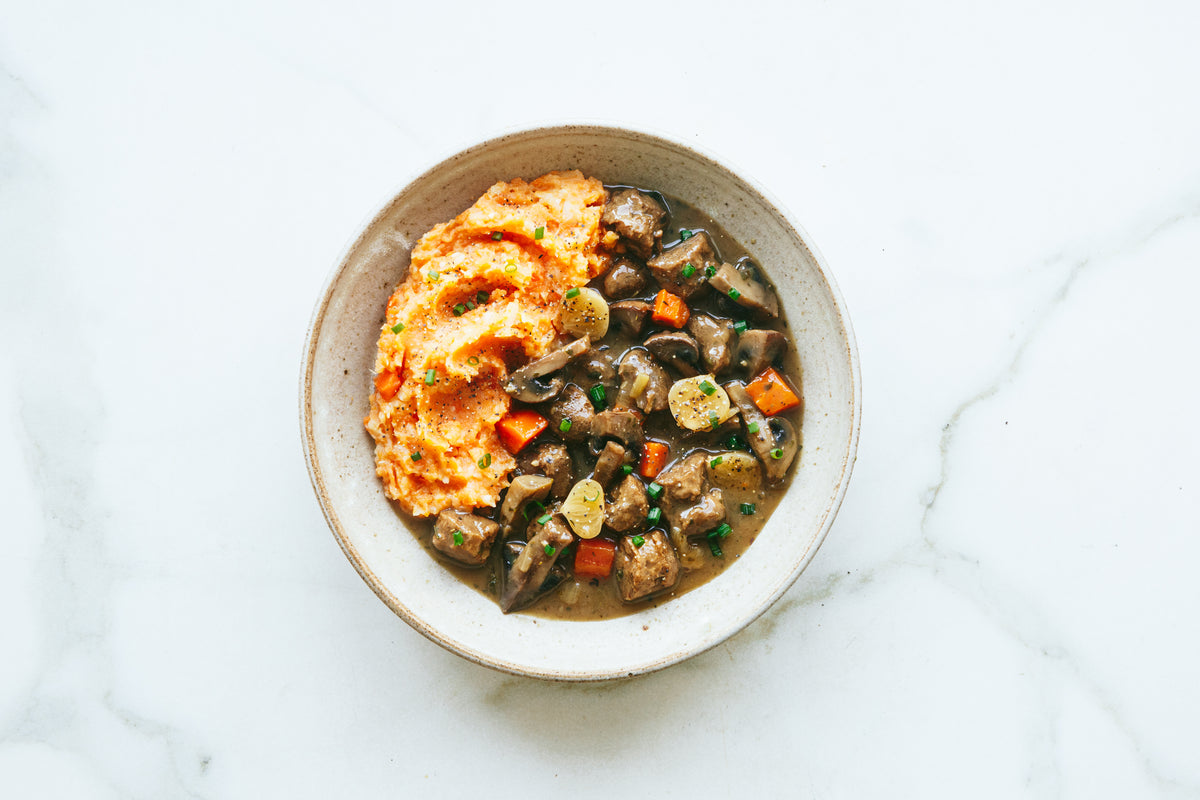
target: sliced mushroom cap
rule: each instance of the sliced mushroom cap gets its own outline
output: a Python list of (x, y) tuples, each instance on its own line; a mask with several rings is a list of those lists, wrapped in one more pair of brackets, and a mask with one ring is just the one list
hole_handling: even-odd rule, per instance
[(731, 357), (731, 344), (734, 333), (733, 325), (729, 320), (719, 319), (700, 313), (694, 313), (690, 318), (687, 327), (698, 343), (704, 368), (714, 374), (719, 374), (728, 367)]
[(548, 381), (539, 380), (563, 368), (573, 359), (581, 355), (589, 349), (590, 339), (584, 336), (550, 352), (546, 355), (514, 371), (505, 382), (504, 389), (509, 395), (522, 402), (531, 403), (543, 402), (558, 396), (566, 383), (561, 377), (556, 376)]
[(557, 561), (564, 548), (573, 543), (574, 537), (565, 521), (557, 514), (550, 517), (544, 524), (534, 520), (527, 529), (528, 543), (510, 542), (502, 549), (500, 605), (502, 612), (507, 613), (527, 606), (556, 586), (567, 575), (564, 569), (559, 577), (551, 575), (557, 566)]
[(709, 282), (713, 288), (742, 306), (751, 309), (771, 318), (779, 317), (778, 301), (773, 291), (757, 280), (747, 277), (730, 264), (722, 264)]
[(608, 409), (594, 415), (591, 426), (590, 450), (595, 455), (601, 452), (607, 441), (614, 439), (619, 440), (627, 449), (641, 445), (644, 440), (644, 434), (641, 421), (637, 414), (629, 409)]
[[(589, 435), (595, 414), (592, 404), (585, 392), (578, 386), (574, 383), (566, 385), (562, 392), (560, 398), (554, 403), (549, 412), (550, 429), (566, 441), (583, 441)], [(564, 421), (570, 422), (564, 426)]]
[(799, 449), (799, 442), (795, 429), (788, 420), (780, 417), (767, 418), (756, 406), (743, 385), (737, 382), (729, 382), (724, 387), (731, 400), (741, 413), (747, 439), (753, 451), (762, 463), (766, 481), (771, 484), (778, 483), (786, 474)]
[(773, 363), (786, 347), (786, 337), (777, 330), (753, 329), (745, 332), (739, 338), (735, 362), (751, 377), (756, 376)]
[(681, 331), (664, 331), (648, 337), (645, 341), (646, 346), (659, 360), (673, 367), (686, 378), (699, 374), (696, 365), (699, 360), (699, 348), (695, 340), (689, 335)]
[(510, 531), (517, 514), (530, 500), (544, 500), (548, 495), (554, 482), (551, 478), (538, 475), (522, 475), (514, 478), (507, 491), (500, 512), (500, 520), (503, 526), (503, 535), (507, 535)]
[(621, 386), (614, 407), (627, 408), (635, 406), (647, 414), (667, 408), (669, 403), (669, 393), (672, 381), (665, 369), (645, 350), (638, 348), (632, 348), (623, 355), (618, 367), (618, 372), (621, 378)]
[(610, 304), (610, 319), (619, 331), (635, 336), (639, 336), (651, 311), (650, 303), (640, 300), (623, 300)]

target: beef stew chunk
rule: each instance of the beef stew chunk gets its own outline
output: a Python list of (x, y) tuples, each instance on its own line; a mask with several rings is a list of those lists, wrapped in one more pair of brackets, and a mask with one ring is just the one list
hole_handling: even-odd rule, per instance
[(618, 545), (614, 567), (621, 599), (627, 603), (644, 599), (672, 588), (677, 581), (680, 573), (679, 561), (675, 550), (662, 531), (653, 530), (641, 536), (623, 536)]
[(716, 265), (716, 253), (707, 234), (701, 231), (694, 234), (685, 240), (648, 261), (647, 265), (660, 286), (670, 292), (685, 299), (690, 297), (704, 287), (707, 279), (707, 268)]
[(639, 478), (631, 474), (625, 477), (617, 489), (612, 502), (608, 504), (606, 515), (606, 524), (614, 531), (625, 532), (643, 524), (650, 509), (645, 486)]
[(439, 513), (435, 522), (432, 543), (433, 547), (455, 561), (468, 566), (480, 566), (487, 561), (492, 544), (501, 526), (493, 520), (478, 516), (470, 512), (447, 509)]
[(552, 480), (550, 496), (557, 500), (565, 498), (574, 482), (574, 476), (572, 459), (566, 446), (560, 443), (547, 441), (539, 445), (532, 451), (531, 456), (523, 467), (527, 473), (535, 473), (546, 476)]
[(624, 189), (613, 194), (605, 205), (601, 220), (608, 229), (616, 232), (631, 252), (643, 258), (649, 258), (657, 248), (663, 233), (662, 224), (667, 212), (654, 198), (635, 189)]
[(731, 357), (731, 345), (734, 335), (734, 326), (729, 320), (719, 319), (703, 313), (691, 314), (687, 327), (697, 343), (704, 371), (711, 374), (718, 374), (725, 371), (729, 365)]
[(618, 367), (618, 373), (621, 379), (621, 387), (614, 405), (619, 408), (628, 408), (635, 407), (647, 414), (668, 409), (668, 395), (672, 382), (665, 369), (646, 351), (639, 348), (633, 348), (626, 352)]
[(744, 371), (747, 376), (752, 378), (774, 363), (786, 349), (786, 338), (780, 331), (765, 329), (748, 330), (739, 337), (736, 356), (737, 366)]
[(594, 423), (595, 415), (592, 403), (585, 392), (578, 386), (573, 383), (567, 385), (562, 391), (559, 400), (551, 407), (549, 417), (550, 429), (567, 442), (578, 442), (587, 439)]
[(639, 293), (646, 286), (647, 278), (644, 270), (629, 259), (623, 258), (615, 262), (605, 277), (603, 282), (604, 292), (609, 298), (618, 299), (630, 297)]

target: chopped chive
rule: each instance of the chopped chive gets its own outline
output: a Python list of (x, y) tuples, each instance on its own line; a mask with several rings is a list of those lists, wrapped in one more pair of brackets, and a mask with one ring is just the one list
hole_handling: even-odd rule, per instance
[(741, 503), (740, 510), (743, 515), (751, 515), (756, 512), (756, 508), (755, 504), (751, 503)]
[(689, 278), (696, 273), (696, 268), (690, 263), (686, 263), (682, 270), (682, 276), (685, 278)]
[(434, 385), (436, 378), (436, 370), (431, 368), (432, 369), (428, 369), (425, 375), (424, 382), (427, 385)]
[(692, 231), (685, 229), (681, 229), (679, 232), (680, 241), (685, 241), (693, 235)]
[(468, 300), (465, 307), (469, 310), (474, 310), (476, 307), (476, 303), (472, 300)]
[(514, 273), (517, 269), (515, 262), (511, 262), (505, 266), (505, 273)]
[(438, 280), (438, 272), (430, 270), (432, 271), (427, 272), (426, 277), (427, 281), (432, 282)]
[(460, 303), (461, 304), (455, 304), (452, 309), (455, 316), (460, 316), (464, 313), (466, 309), (464, 305)]
[(544, 545), (544, 551), (546, 555), (550, 556), (556, 554), (556, 548), (549, 544)]
[(741, 294), (736, 288), (730, 288), (728, 295), (730, 298), (736, 301), (740, 298)]
[(718, 427), (720, 420), (718, 415), (714, 410), (709, 412), (710, 427), (714, 429)]
[(410, 456), (411, 460), (415, 462), (420, 461), (423, 455), (419, 452), (413, 452)]
[(491, 234), (491, 238), (496, 241), (500, 241), (503, 237), (503, 233), (499, 231), (496, 231)]
[(580, 289), (576, 287), (570, 289), (565, 293), (565, 297), (568, 299), (574, 298), (580, 294)]
[(769, 451), (772, 458), (777, 460), (782, 458), (783, 454), (783, 450), (780, 448), (776, 448)]
[(490, 466), (492, 462), (492, 457), (490, 453), (485, 453), (485, 455), (477, 462), (479, 467), (482, 469), (486, 468)]
[(563, 419), (559, 425), (559, 430), (562, 432), (566, 432), (571, 429), (572, 423), (570, 419)]
[(405, 327), (403, 323), (398, 323), (390, 328), (394, 334), (397, 334), (404, 330)]
[(647, 516), (647, 523), (651, 525), (658, 524), (661, 519), (662, 513), (661, 509), (657, 507), (651, 509)]
[(545, 514), (537, 518), (536, 522), (540, 525), (545, 525), (551, 518), (552, 514)]
[(727, 443), (730, 450), (739, 450), (744, 449), (744, 444), (738, 435), (734, 434), (729, 439)]
[(476, 299), (479, 304), (485, 303), (488, 299), (488, 292), (481, 290), (477, 292)]
[(710, 278), (715, 276), (718, 270), (715, 266), (711, 266), (706, 267), (705, 272), (706, 276)]
[(748, 327), (747, 321), (740, 320), (735, 322), (733, 327), (738, 334), (743, 334), (747, 331)]
[(455, 530), (453, 534), (453, 540), (455, 546), (461, 546), (464, 541), (463, 536), (461, 530)]
[(715, 467), (719, 465), (723, 462), (723, 456), (718, 456), (714, 458), (709, 462), (710, 467)]
[(706, 396), (711, 396), (716, 392), (716, 388), (711, 382), (704, 380), (699, 383), (699, 387)]
[(749, 433), (754, 434), (758, 433), (760, 428), (758, 422), (754, 421), (755, 422), (750, 422), (747, 426)]
[(472, 356), (467, 359), (468, 365), (475, 366), (479, 365), (480, 362), (477, 356)]
[(656, 482), (652, 482), (647, 488), (647, 493), (650, 498), (656, 500), (663, 494), (665, 488)]
[(732, 527), (727, 523), (722, 523), (711, 533), (709, 535), (720, 539), (724, 539), (731, 533)]
[(723, 557), (723, 552), (718, 543), (717, 539), (713, 538), (708, 540), (711, 553), (715, 557)]
[(640, 535), (636, 535), (631, 538), (631, 542), (635, 547), (640, 548), (644, 545), (645, 541), (644, 537)]
[(603, 409), (606, 402), (606, 394), (605, 387), (601, 384), (597, 384), (590, 389), (588, 393), (597, 410)]
[(543, 239), (545, 232), (544, 226), (541, 226), (535, 229), (534, 238), (535, 240), (539, 240)]
[(626, 464), (621, 466), (621, 471), (623, 475), (628, 475), (632, 474), (633, 470), (633, 465)]

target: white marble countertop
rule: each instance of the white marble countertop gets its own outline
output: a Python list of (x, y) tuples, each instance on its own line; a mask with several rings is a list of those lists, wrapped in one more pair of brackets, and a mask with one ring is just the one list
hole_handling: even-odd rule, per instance
[[(573, 796), (720, 797), (1200, 797), (1200, 500), (1196, 298), (1200, 293), (1200, 7), (1193, 3), (697, 3), (669, 10), (644, 3), (577, 9), (518, 4), (409, 8), (376, 0), (335, 12), (316, 5), (207, 3), (169, 11), (161, 4), (4, 3), (0, 10), (0, 521), (0, 784), (6, 797), (112, 798)], [(514, 678), (469, 664), (416, 634), (378, 600), (342, 556), (311, 491), (298, 438), (297, 379), (303, 336), (322, 283), (356, 230), (408, 177), (465, 144), (514, 127), (571, 119), (630, 124), (693, 142), (744, 168), (791, 208), (830, 262), (855, 319), (866, 399), (857, 467), (837, 523), (808, 571), (769, 613), (723, 646), (668, 670), (625, 683), (573, 687)]]

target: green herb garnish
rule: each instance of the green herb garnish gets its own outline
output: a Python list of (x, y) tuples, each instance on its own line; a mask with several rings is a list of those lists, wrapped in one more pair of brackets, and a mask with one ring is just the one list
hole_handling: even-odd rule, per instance
[(546, 555), (551, 556), (556, 553), (556, 548), (549, 544), (544, 545), (544, 551)]
[(686, 263), (681, 272), (681, 273), (684, 278), (689, 278), (696, 273), (696, 268), (690, 263)]
[(692, 230), (685, 229), (681, 229), (679, 232), (680, 241), (685, 241), (689, 238), (693, 236)]
[(466, 309), (464, 305), (460, 303), (461, 304), (456, 304), (451, 308), (455, 316), (462, 316)]
[(777, 460), (782, 458), (784, 451), (780, 448), (776, 448), (769, 451), (772, 458)]
[(490, 466), (492, 462), (492, 457), (490, 453), (485, 453), (485, 455), (477, 462), (479, 467), (482, 469), (486, 468)]
[(751, 515), (755, 513), (756, 509), (755, 504), (751, 503), (742, 503), (740, 506), (740, 510), (743, 515)]
[(577, 297), (580, 293), (580, 289), (576, 287), (568, 290), (565, 294), (565, 298), (570, 299)]
[(664, 492), (664, 488), (656, 482), (652, 482), (647, 488), (647, 494), (651, 499), (656, 500), (660, 498)]
[(728, 294), (730, 298), (736, 301), (740, 298), (741, 294), (736, 288), (730, 288)]
[(398, 334), (403, 331), (405, 327), (403, 323), (398, 323), (390, 328), (394, 334)]
[(410, 455), (411, 461), (417, 462), (422, 459), (422, 454), (419, 452), (415, 452)]
[(477, 366), (480, 362), (477, 356), (472, 356), (467, 359), (467, 364), (473, 366)]
[(536, 522), (540, 525), (544, 525), (551, 519), (552, 515), (550, 514), (545, 514), (537, 518)]
[(720, 420), (718, 415), (714, 410), (709, 412), (710, 427), (714, 429), (718, 427)]
[(735, 322), (733, 326), (735, 330), (739, 335), (743, 334), (747, 331), (748, 327), (748, 323), (744, 320), (740, 320)]
[(425, 375), (424, 382), (427, 385), (433, 385), (436, 380), (436, 370), (431, 368), (432, 369), (428, 369)]
[(718, 270), (715, 266), (710, 265), (705, 269), (706, 276), (710, 278), (715, 276)]
[(545, 232), (544, 226), (541, 226), (535, 229), (534, 238), (535, 240), (539, 240), (543, 239)]
[(477, 292), (476, 299), (479, 304), (482, 304), (486, 302), (488, 298), (488, 292), (481, 290)]
[(711, 552), (714, 557), (723, 557), (723, 552), (718, 543), (717, 539), (713, 538), (708, 540), (709, 547)]
[(597, 410), (602, 410), (606, 402), (606, 394), (605, 387), (601, 384), (597, 384), (590, 389), (588, 393)]
[(644, 545), (645, 541), (644, 537), (640, 535), (636, 535), (631, 538), (631, 542), (635, 547), (640, 548)]
[(662, 512), (660, 508), (656, 507), (651, 509), (646, 518), (649, 525), (653, 525), (658, 524), (662, 516)]
[(461, 530), (455, 530), (453, 534), (453, 540), (455, 546), (460, 546), (463, 544), (464, 540)]
[(719, 465), (723, 462), (723, 456), (718, 456), (714, 458), (709, 462), (710, 467), (715, 467)]
[(628, 475), (632, 474), (633, 470), (633, 465), (626, 464), (621, 466), (621, 471), (623, 475)]
[(716, 392), (716, 388), (711, 382), (704, 380), (699, 383), (699, 387), (706, 396), (711, 396)]
[(491, 234), (491, 238), (496, 241), (500, 241), (503, 237), (503, 233), (499, 231), (496, 231)]
[(567, 419), (563, 419), (559, 425), (559, 430), (562, 432), (568, 432), (571, 428), (572, 424), (571, 420)]
[(748, 423), (747, 428), (750, 434), (754, 434), (758, 433), (760, 428), (758, 422), (755, 421)]

